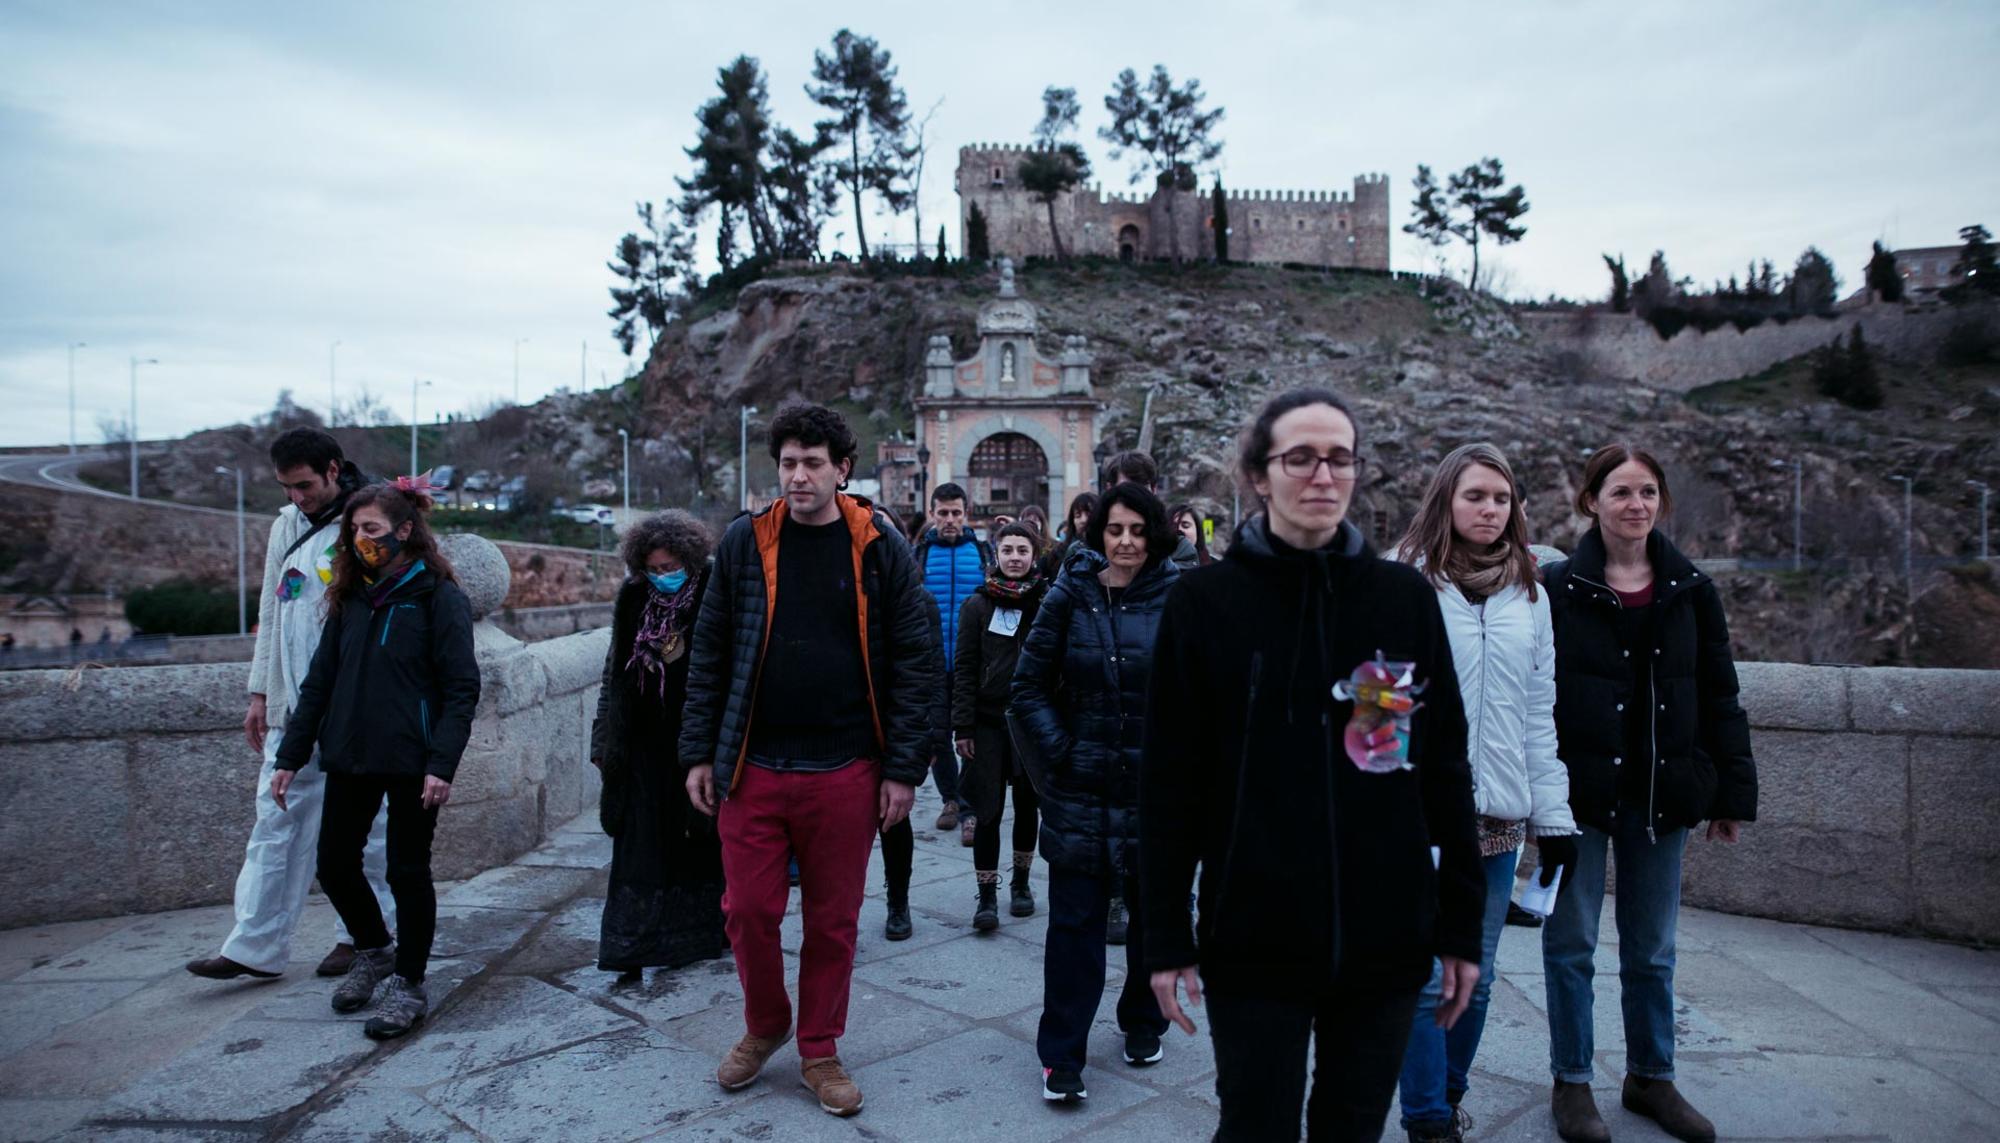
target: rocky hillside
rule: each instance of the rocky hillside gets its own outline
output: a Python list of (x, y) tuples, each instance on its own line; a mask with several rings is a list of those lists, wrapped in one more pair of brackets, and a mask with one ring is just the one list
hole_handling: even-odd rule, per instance
[[(1580, 530), (1569, 508), (1583, 457), (1597, 445), (1620, 438), (1645, 442), (1669, 464), (1677, 506), (1671, 532), (1695, 556), (1774, 559), (1791, 555), (1791, 479), (1772, 460), (1805, 458), (1807, 559), (1839, 559), (1839, 572), (1725, 575), (1740, 649), (1748, 658), (1998, 666), (1990, 576), (1925, 570), (1915, 623), (1904, 607), (1900, 577), (1902, 495), (1890, 472), (1916, 478), (1914, 545), (1919, 557), (1964, 555), (1977, 532), (1963, 481), (2000, 470), (2000, 368), (1940, 369), (1924, 361), (1884, 362), (1890, 402), (1868, 414), (1820, 400), (1798, 382), (1802, 369), (1682, 397), (1577, 374), (1573, 365), (1524, 336), (1506, 308), (1452, 289), (1429, 297), (1416, 284), (1379, 277), (1244, 267), (1169, 269), (1097, 263), (1021, 270), (1020, 292), (1039, 306), (1047, 353), (1062, 335), (1084, 334), (1094, 353), (1106, 435), (1125, 448), (1136, 443), (1147, 392), (1153, 392), (1153, 449), (1171, 491), (1227, 517), (1234, 432), (1270, 392), (1304, 383), (1330, 384), (1354, 401), (1370, 465), (1356, 517), (1380, 538), (1399, 535), (1438, 457), (1464, 440), (1492, 439), (1514, 458), (1538, 540), (1567, 548)], [(692, 314), (658, 340), (641, 380), (648, 430), (730, 499), (739, 404), (769, 409), (796, 395), (864, 414), (867, 438), (907, 429), (926, 338), (944, 332), (962, 357), (974, 349), (976, 309), (995, 291), (996, 275), (872, 277), (839, 266), (757, 282)], [(1968, 622), (1981, 625), (1982, 639), (1943, 637)]]

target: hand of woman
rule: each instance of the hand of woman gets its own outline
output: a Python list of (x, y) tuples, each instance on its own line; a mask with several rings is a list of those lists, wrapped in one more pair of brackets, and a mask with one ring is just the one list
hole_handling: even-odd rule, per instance
[(277, 767), (273, 772), (271, 782), (271, 792), (275, 802), (281, 811), (288, 811), (287, 800), (287, 792), (295, 777), (295, 771)]
[(1189, 1035), (1196, 1035), (1196, 1027), (1191, 1018), (1179, 1005), (1179, 988), (1184, 986), (1190, 1006), (1199, 1006), (1203, 1003), (1200, 979), (1196, 966), (1157, 971), (1151, 974), (1150, 983), (1162, 1015)]
[(974, 740), (970, 737), (958, 737), (955, 741), (957, 753), (962, 757), (968, 760), (974, 758)]
[(1449, 1030), (1467, 1009), (1480, 974), (1479, 963), (1447, 955), (1441, 957), (1442, 967), (1441, 992), (1435, 1012), (1435, 1020), (1438, 1027)]
[(1741, 823), (1733, 820), (1714, 820), (1709, 823), (1705, 832), (1705, 840), (1714, 841), (1719, 840), (1728, 844), (1736, 844), (1740, 838)]
[(426, 775), (420, 801), (423, 809), (440, 808), (448, 801), (452, 785), (447, 781), (432, 775)]

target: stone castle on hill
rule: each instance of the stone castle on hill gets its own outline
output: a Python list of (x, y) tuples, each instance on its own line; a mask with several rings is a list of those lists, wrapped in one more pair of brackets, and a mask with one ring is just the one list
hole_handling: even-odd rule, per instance
[[(1292, 262), (1318, 266), (1388, 270), (1390, 254), (1390, 211), (1387, 175), (1367, 174), (1354, 178), (1352, 192), (1226, 190), (1230, 261), (1269, 264)], [(1164, 259), (1172, 253), (1169, 226), (1178, 225), (1181, 256), (1206, 259), (1215, 254), (1211, 191), (1181, 192), (1170, 224), (1164, 193), (1105, 193), (1099, 185), (1075, 189), (1055, 202), (1056, 224), (1070, 253), (1135, 260)], [(977, 142), (960, 148), (956, 187), (961, 203), (962, 236), (975, 203), (986, 218), (991, 256), (1053, 256), (1047, 208), (1021, 185), (1017, 168), (1031, 147)]]

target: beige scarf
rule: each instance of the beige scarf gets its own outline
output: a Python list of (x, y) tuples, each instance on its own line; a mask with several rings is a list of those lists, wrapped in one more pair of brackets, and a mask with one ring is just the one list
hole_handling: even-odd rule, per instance
[(1503, 540), (1495, 543), (1484, 552), (1476, 551), (1468, 544), (1454, 544), (1444, 570), (1448, 579), (1468, 594), (1488, 599), (1506, 586), (1513, 573), (1512, 562), (1515, 557), (1510, 543)]

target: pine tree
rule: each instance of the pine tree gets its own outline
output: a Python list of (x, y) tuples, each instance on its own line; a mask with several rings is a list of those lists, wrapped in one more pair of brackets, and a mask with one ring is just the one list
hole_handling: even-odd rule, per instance
[(987, 219), (976, 202), (970, 205), (966, 227), (965, 249), (967, 260), (976, 263), (982, 263), (990, 259)]
[(1808, 247), (1796, 263), (1789, 286), (1791, 312), (1800, 315), (1818, 314), (1825, 315), (1833, 313), (1836, 304), (1839, 281), (1831, 261), (1814, 247)]
[(1964, 244), (1953, 272), (1962, 279), (1944, 292), (1955, 302), (1970, 294), (2000, 294), (2000, 259), (1996, 259), (1996, 254), (1990, 233), (1984, 225), (1975, 224), (1961, 228), (1959, 235)]
[(1623, 313), (1630, 311), (1630, 295), (1628, 275), (1622, 253), (1615, 261), (1608, 253), (1601, 255), (1612, 278), (1610, 302), (1614, 312)]
[(606, 314), (614, 320), (614, 336), (627, 356), (633, 352), (643, 324), (649, 347), (673, 316), (693, 282), (693, 235), (671, 219), (664, 218), (650, 202), (635, 205), (645, 233), (629, 233), (621, 238), (608, 268), (625, 284), (609, 289), (615, 305)]
[(1904, 284), (1893, 254), (1876, 241), (1865, 273), (1866, 285), (1884, 302), (1900, 302), (1904, 295)]
[(861, 258), (869, 257), (862, 206), (863, 192), (874, 191), (895, 214), (909, 206), (912, 194), (906, 183), (915, 149), (908, 140), (911, 122), (906, 97), (896, 82), (897, 70), (888, 52), (871, 39), (842, 28), (834, 37), (832, 54), (815, 51), (814, 83), (805, 89), (814, 101), (834, 114), (817, 125), (821, 139), (829, 144), (844, 144), (848, 153), (834, 163), (838, 179), (851, 195)]
[(948, 261), (948, 255), (946, 235), (946, 228), (941, 224), (938, 233), (936, 249), (936, 260), (940, 265)]
[(1842, 399), (1851, 406), (1859, 409), (1870, 410), (1882, 407), (1884, 396), (1874, 359), (1864, 341), (1861, 325), (1857, 324), (1851, 334), (1848, 350), (1847, 393)]
[(1055, 202), (1089, 176), (1091, 163), (1080, 146), (1062, 137), (1076, 128), (1081, 108), (1074, 89), (1050, 86), (1043, 93), (1043, 116), (1032, 131), (1036, 147), (1018, 165), (1016, 174), (1033, 199), (1045, 205), (1055, 255), (1059, 261), (1067, 261), (1067, 255), (1056, 219)]
[(1182, 260), (1175, 204), (1181, 192), (1196, 189), (1195, 169), (1215, 161), (1224, 147), (1212, 134), (1224, 115), (1224, 109), (1201, 110), (1206, 94), (1192, 77), (1177, 88), (1164, 65), (1156, 65), (1143, 88), (1132, 68), (1122, 71), (1103, 102), (1112, 122), (1099, 130), (1099, 136), (1110, 145), (1113, 159), (1136, 153), (1131, 179), (1135, 185), (1151, 174), (1158, 189), (1165, 193), (1171, 257), (1177, 267)]
[(1429, 166), (1420, 164), (1413, 182), (1418, 194), (1412, 203), (1413, 220), (1403, 230), (1435, 246), (1444, 246), (1453, 236), (1470, 245), (1473, 260), (1467, 289), (1478, 290), (1481, 235), (1492, 238), (1496, 245), (1508, 245), (1524, 237), (1527, 229), (1516, 221), (1531, 209), (1520, 183), (1503, 191), (1505, 177), (1500, 159), (1487, 157), (1449, 176), (1446, 186), (1440, 189)]

